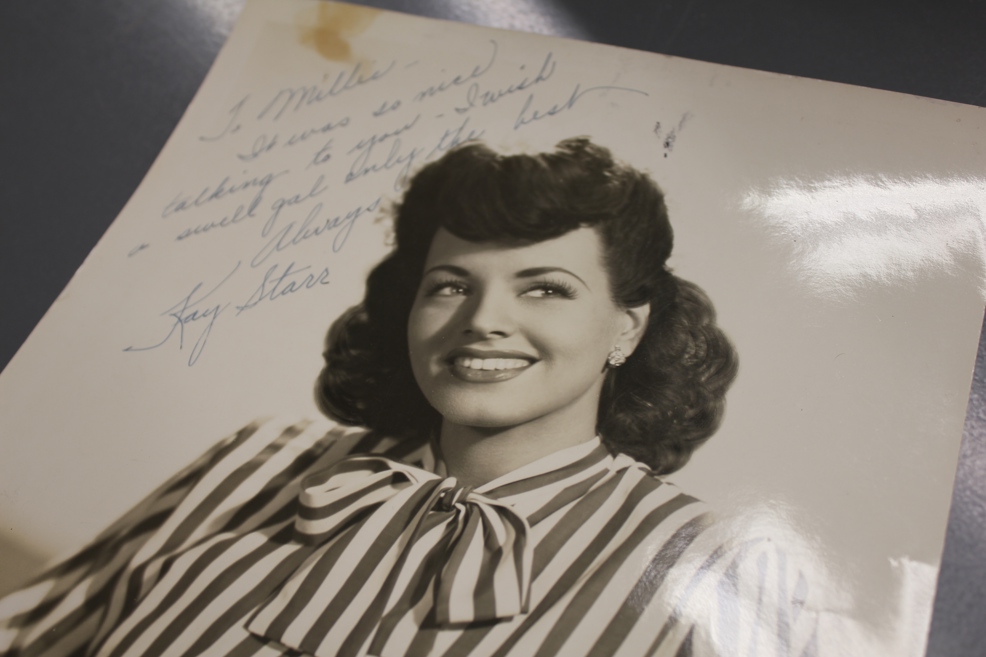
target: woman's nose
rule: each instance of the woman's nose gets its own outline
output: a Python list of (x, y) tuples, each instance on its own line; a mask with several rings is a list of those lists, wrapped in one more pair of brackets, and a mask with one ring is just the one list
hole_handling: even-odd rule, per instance
[(512, 333), (514, 324), (509, 302), (507, 295), (491, 291), (485, 291), (482, 293), (474, 294), (464, 306), (463, 329), (464, 333), (480, 337), (493, 336), (503, 337)]

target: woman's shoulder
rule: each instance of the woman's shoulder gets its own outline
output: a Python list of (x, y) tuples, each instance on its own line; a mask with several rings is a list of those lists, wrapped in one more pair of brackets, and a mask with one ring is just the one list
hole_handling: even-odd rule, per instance
[(427, 469), (434, 459), (426, 440), (401, 439), (382, 435), (364, 428), (344, 426), (325, 418), (265, 417), (251, 421), (223, 439), (176, 478), (189, 492), (185, 503), (195, 503), (204, 498), (222, 496), (222, 501), (209, 514), (218, 518), (229, 514), (231, 509), (244, 505), (255, 508), (260, 500), (291, 498), (298, 493), (306, 478), (326, 470), (349, 456), (373, 454)]
[(302, 417), (262, 416), (251, 420), (220, 440), (212, 450), (226, 457), (233, 456), (250, 459), (269, 458), (275, 455), (292, 456), (296, 457), (305, 453), (337, 453), (344, 454), (353, 450), (359, 442), (367, 436), (368, 432), (362, 429), (342, 426), (323, 417)]
[[(704, 505), (706, 509), (700, 526), (683, 541), (679, 541), (674, 567), (666, 569), (663, 585), (656, 593), (650, 610), (673, 610), (674, 626), (682, 643), (695, 655), (732, 654), (733, 650), (752, 655), (795, 654), (823, 654), (819, 644), (819, 605), (824, 595), (825, 579), (810, 545), (791, 525), (776, 515), (749, 511), (741, 512)], [(658, 568), (661, 560), (655, 560), (650, 567)]]
[(220, 532), (243, 532), (275, 522), (291, 506), (303, 480), (309, 475), (327, 467), (351, 454), (378, 448), (382, 442), (365, 430), (341, 426), (325, 418), (261, 417), (243, 425), (217, 442), (201, 456), (171, 478), (105, 532), (100, 538), (112, 536), (146, 521), (149, 516), (166, 518), (156, 530), (157, 541), (179, 550), (188, 545)]
[(268, 416), (256, 418), (222, 440), (217, 447), (240, 449), (246, 454), (263, 457), (281, 453), (296, 456), (308, 453), (330, 462), (357, 454), (377, 454), (407, 462), (427, 460), (425, 453), (429, 452), (427, 440), (397, 438), (372, 431), (364, 427), (342, 425), (323, 416), (305, 417)]
[(365, 428), (344, 426), (324, 417), (300, 417), (269, 416), (254, 419), (223, 438), (187, 469), (200, 471), (220, 469), (221, 473), (231, 473), (242, 468), (251, 468), (257, 471), (280, 467), (288, 468), (296, 475), (306, 471), (317, 471), (353, 454), (378, 454), (401, 460), (423, 460), (419, 445), (371, 432)]
[(713, 509), (707, 502), (691, 494), (652, 469), (649, 465), (623, 453), (617, 453), (612, 458), (609, 468), (613, 476), (619, 479), (619, 488), (624, 496), (638, 504), (638, 499), (648, 501), (649, 504), (670, 505), (674, 508), (688, 508), (692, 515), (703, 515), (703, 525), (709, 525), (714, 519)]
[[(779, 654), (812, 654), (817, 647), (818, 616), (814, 610), (820, 592), (810, 547), (791, 526), (760, 514), (736, 513), (702, 501), (628, 456), (615, 456), (611, 468), (619, 478), (618, 497), (637, 521), (624, 524), (634, 531), (645, 531), (638, 548), (626, 561), (636, 579), (630, 596), (646, 622), (638, 623), (628, 639), (632, 645), (646, 641), (651, 627), (661, 627), (662, 650), (675, 645), (696, 655), (731, 654), (735, 651), (756, 655)], [(633, 531), (617, 537), (623, 548), (631, 544)]]

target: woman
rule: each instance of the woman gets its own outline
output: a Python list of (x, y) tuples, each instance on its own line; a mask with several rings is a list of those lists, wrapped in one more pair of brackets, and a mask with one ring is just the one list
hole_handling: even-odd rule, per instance
[(582, 138), (563, 141), (553, 153), (504, 157), (476, 143), (460, 147), (418, 172), (396, 213), (396, 249), (370, 273), (365, 301), (342, 316), (331, 329), (317, 395), (323, 411), (339, 422), (367, 430), (344, 430), (317, 423), (251, 425), (220, 444), (102, 535), (93, 545), (9, 599), (0, 610), (15, 610), (4, 636), (15, 655), (629, 655), (792, 651), (803, 642), (794, 622), (805, 596), (767, 540), (723, 544), (713, 537), (706, 507), (658, 478), (681, 467), (717, 426), (736, 366), (731, 346), (715, 325), (712, 307), (702, 292), (665, 268), (673, 240), (662, 195), (647, 176), (614, 161), (608, 151)]

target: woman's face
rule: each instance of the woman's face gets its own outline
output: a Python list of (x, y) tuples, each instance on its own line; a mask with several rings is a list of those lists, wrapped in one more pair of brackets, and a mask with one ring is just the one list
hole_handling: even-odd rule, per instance
[(433, 241), (407, 327), (412, 372), (428, 401), (448, 422), (473, 427), (512, 427), (536, 420), (560, 420), (590, 417), (593, 431), (608, 353), (618, 344), (627, 355), (633, 350), (646, 321), (646, 311), (621, 309), (611, 300), (600, 240), (594, 229), (581, 228), (551, 240), (515, 247), (465, 241), (440, 228)]

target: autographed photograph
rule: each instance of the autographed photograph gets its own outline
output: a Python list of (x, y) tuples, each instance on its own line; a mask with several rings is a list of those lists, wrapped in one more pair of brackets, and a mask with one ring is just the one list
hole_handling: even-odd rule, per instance
[(0, 516), (18, 543), (48, 563), (0, 597), (0, 653), (21, 656), (452, 656), (924, 655), (982, 315), (986, 261), (980, 232), (986, 205), (980, 137), (986, 116), (976, 108), (573, 41), (450, 23), (314, 0), (250, 0), (218, 60), (143, 183), (0, 379), (0, 475), (11, 494), (0, 499)]

